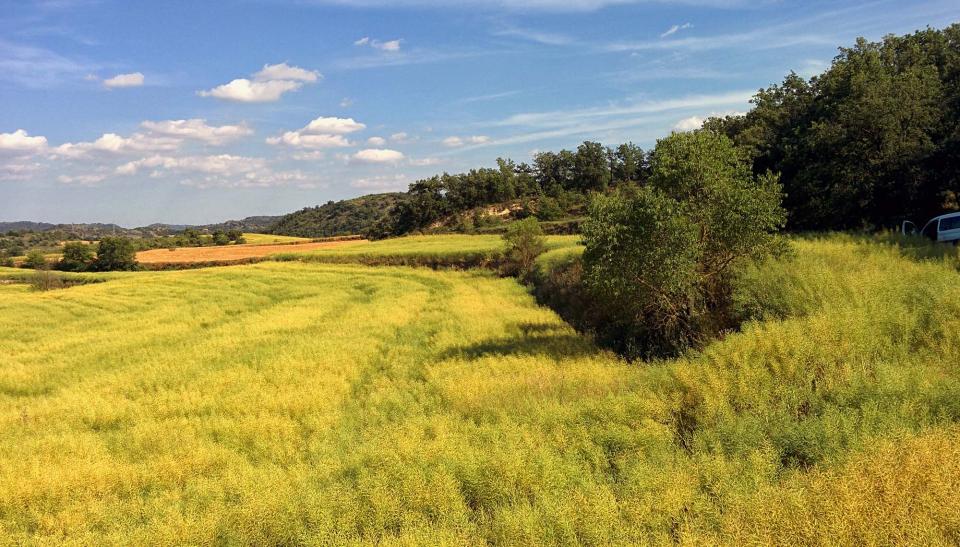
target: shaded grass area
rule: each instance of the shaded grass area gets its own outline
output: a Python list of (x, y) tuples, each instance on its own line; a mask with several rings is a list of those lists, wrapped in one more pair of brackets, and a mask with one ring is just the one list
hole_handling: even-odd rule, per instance
[[(111, 282), (43, 293), (0, 291), (0, 390), (0, 535), (21, 543), (466, 544), (822, 543), (954, 543), (960, 539), (960, 369), (960, 285), (957, 273), (945, 263), (905, 260), (897, 249), (840, 238), (795, 241), (793, 258), (767, 263), (748, 272), (737, 298), (757, 318), (741, 331), (681, 359), (628, 365), (576, 334), (514, 281), (483, 272), (265, 262), (256, 265), (190, 271), (119, 274)], [(541, 260), (566, 260), (577, 251), (555, 251)]]

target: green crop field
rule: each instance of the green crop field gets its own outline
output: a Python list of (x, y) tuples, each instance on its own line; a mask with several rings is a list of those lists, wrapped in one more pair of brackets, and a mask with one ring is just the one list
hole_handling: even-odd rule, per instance
[(259, 245), (265, 245), (291, 243), (304, 243), (313, 241), (309, 238), (268, 234), (250, 233), (244, 233), (243, 236), (246, 244)]
[[(305, 252), (280, 253), (274, 256), (282, 260), (300, 260), (316, 262), (341, 263), (359, 262), (374, 265), (452, 265), (478, 266), (495, 262), (501, 258), (504, 250), (504, 239), (498, 235), (473, 235), (452, 234), (448, 235), (410, 236), (370, 242), (362, 241), (347, 243), (326, 249), (321, 249)], [(549, 250), (576, 247), (581, 237), (572, 235), (545, 236), (547, 247)]]
[[(793, 241), (794, 256), (751, 269), (736, 298), (739, 308), (758, 317), (738, 332), (680, 359), (628, 365), (574, 332), (515, 282), (482, 270), (449, 271), (288, 261), (184, 271), (99, 274), (104, 282), (38, 293), (13, 282), (23, 271), (0, 269), (0, 537), (13, 544), (636, 544), (677, 542), (695, 544), (940, 544), (960, 542), (960, 288), (955, 251), (926, 259), (893, 245), (835, 236)], [(476, 238), (410, 238), (335, 249), (369, 253), (487, 251)], [(556, 240), (542, 267), (577, 252), (574, 240)]]

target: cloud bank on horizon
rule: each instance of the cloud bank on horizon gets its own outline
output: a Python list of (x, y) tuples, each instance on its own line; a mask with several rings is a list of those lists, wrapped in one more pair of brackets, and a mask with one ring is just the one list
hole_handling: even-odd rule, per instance
[(584, 140), (652, 146), (659, 135), (698, 128), (708, 116), (744, 112), (754, 91), (778, 81), (791, 69), (807, 77), (825, 69), (839, 46), (849, 45), (859, 35), (872, 39), (929, 26), (942, 27), (959, 19), (954, 3), (941, 0), (864, 2), (707, 0), (469, 0), (454, 4), (437, 0), (282, 0), (266, 3), (234, 2), (214, 10), (197, 4), (159, 10), (113, 0), (10, 3), (0, 17), (0, 220), (27, 219), (60, 222), (203, 223), (256, 214), (275, 214), (368, 192), (401, 190), (419, 177), (493, 164), (498, 155), (529, 162), (532, 151), (574, 147)]

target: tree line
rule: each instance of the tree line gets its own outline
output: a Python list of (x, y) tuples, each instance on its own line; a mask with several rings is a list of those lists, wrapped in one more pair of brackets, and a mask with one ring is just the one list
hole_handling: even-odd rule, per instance
[[(941, 30), (927, 29), (903, 36), (889, 36), (875, 43), (859, 38), (853, 47), (842, 48), (827, 71), (808, 80), (792, 72), (781, 83), (758, 91), (747, 114), (708, 119), (704, 128), (727, 136), (745, 155), (753, 175), (780, 174), (789, 230), (872, 229), (897, 226), (904, 219), (923, 220), (960, 206), (960, 23)], [(531, 164), (498, 158), (496, 168), (480, 168), (457, 174), (445, 173), (412, 183), (403, 200), (367, 233), (374, 237), (387, 237), (423, 230), (479, 207), (518, 200), (522, 205), (516, 216), (536, 216), (543, 221), (557, 218), (587, 204), (589, 195), (646, 183), (655, 151), (646, 152), (630, 142), (610, 148), (587, 140), (574, 151), (544, 152), (535, 155)]]

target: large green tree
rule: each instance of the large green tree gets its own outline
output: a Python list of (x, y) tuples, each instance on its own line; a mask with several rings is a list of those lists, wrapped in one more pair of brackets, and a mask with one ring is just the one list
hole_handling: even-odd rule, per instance
[(585, 284), (596, 297), (604, 315), (594, 327), (599, 337), (631, 358), (670, 354), (700, 343), (730, 326), (729, 306), (737, 264), (742, 260), (762, 258), (779, 249), (776, 234), (785, 218), (781, 203), (781, 189), (775, 175), (753, 176), (746, 156), (726, 137), (708, 129), (691, 133), (676, 133), (658, 142), (651, 158), (649, 185), (624, 189), (609, 195), (597, 195), (590, 206), (590, 216), (582, 229), (586, 248), (583, 258)]

